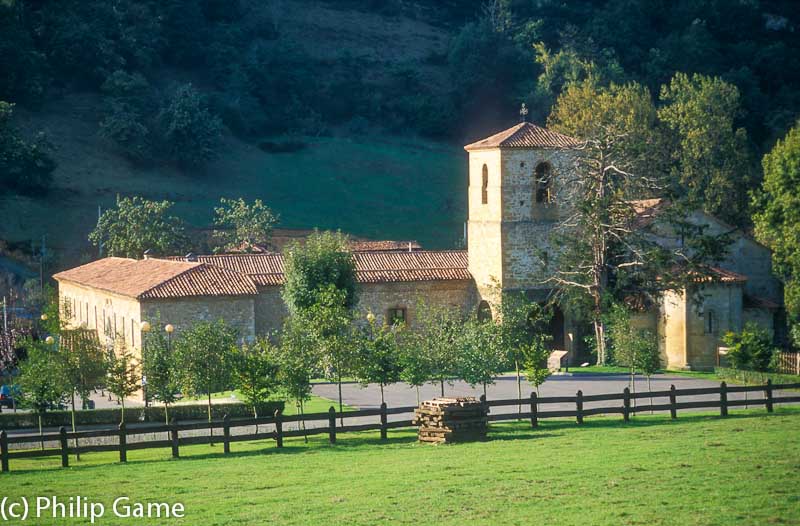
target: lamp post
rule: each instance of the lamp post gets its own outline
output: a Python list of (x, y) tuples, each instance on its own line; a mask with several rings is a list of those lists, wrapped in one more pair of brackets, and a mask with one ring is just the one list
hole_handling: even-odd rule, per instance
[[(147, 395), (147, 381), (146, 377), (143, 373), (141, 382), (144, 401), (146, 409), (149, 406), (149, 398)], [(140, 326), (141, 332), (146, 334), (151, 330), (151, 326), (149, 322), (143, 321)], [(142, 342), (142, 363), (144, 360), (144, 355), (146, 344), (146, 336), (143, 336), (141, 340)]]

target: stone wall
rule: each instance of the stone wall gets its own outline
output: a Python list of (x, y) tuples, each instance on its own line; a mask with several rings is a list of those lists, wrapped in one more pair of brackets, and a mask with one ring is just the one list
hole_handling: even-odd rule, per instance
[(278, 331), (282, 328), (284, 321), (288, 315), (288, 311), (281, 295), (282, 286), (271, 286), (259, 287), (259, 293), (255, 300), (254, 306), (255, 310), (255, 330), (257, 335), (262, 336), (267, 336), (276, 331)]
[[(59, 284), (59, 300), (62, 310), (62, 315), (69, 311), (69, 325), (73, 327), (84, 325), (89, 328), (97, 330), (100, 341), (107, 343), (112, 342), (117, 338), (123, 339), (128, 347), (135, 350), (141, 349), (141, 308), (139, 302), (133, 298), (79, 285), (62, 280)], [(68, 310), (64, 306), (65, 300), (68, 305)]]
[[(503, 278), (501, 228), (502, 209), (501, 188), (501, 155), (499, 150), (470, 151), (469, 158), (468, 220), (468, 235), (469, 269), (483, 295), (489, 293), (495, 282), (500, 287)], [(488, 175), (487, 204), (482, 203), (483, 165), (486, 165)]]
[(191, 297), (161, 300), (147, 300), (141, 302), (142, 320), (152, 321), (160, 319), (161, 325), (172, 324), (175, 328), (176, 334), (183, 330), (200, 321), (215, 322), (221, 319), (238, 331), (238, 336), (246, 341), (252, 341), (256, 335), (255, 326), (254, 297), (248, 296), (226, 296), (222, 297)]
[(412, 329), (415, 325), (418, 303), (423, 300), (425, 304), (446, 307), (456, 307), (465, 311), (473, 310), (477, 305), (477, 294), (475, 286), (471, 281), (448, 280), (449, 281), (402, 282), (371, 284), (361, 284), (359, 291), (359, 302), (357, 308), (360, 316), (365, 316), (367, 312), (372, 312), (379, 323), (385, 323), (387, 309), (400, 308), (406, 309), (407, 323)]
[(743, 321), (742, 288), (739, 284), (716, 284), (703, 286), (697, 293), (702, 297), (702, 303), (695, 304), (690, 296), (686, 309), (687, 355), (687, 363), (690, 368), (696, 370), (706, 370), (713, 369), (716, 364), (716, 355), (718, 347), (722, 345), (721, 338), (727, 332), (732, 331), (737, 332), (741, 330)]

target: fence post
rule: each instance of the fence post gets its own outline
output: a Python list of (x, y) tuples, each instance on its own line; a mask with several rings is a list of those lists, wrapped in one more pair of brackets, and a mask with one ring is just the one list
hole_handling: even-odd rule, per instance
[(583, 394), (581, 390), (578, 390), (576, 394), (576, 420), (577, 424), (583, 424)]
[(119, 460), (122, 464), (127, 462), (127, 444), (126, 429), (126, 425), (124, 422), (119, 424)]
[(720, 416), (725, 418), (728, 414), (727, 397), (727, 384), (723, 381), (720, 385)]
[(223, 415), (223, 454), (230, 454), (230, 419), (228, 414)]
[(673, 383), (670, 387), (670, 392), (669, 396), (670, 404), (670, 415), (672, 419), (677, 419), (676, 393), (676, 389)]
[(531, 426), (534, 428), (538, 426), (538, 403), (537, 396), (536, 392), (531, 392), (530, 399)]
[(380, 414), (380, 422), (381, 426), (380, 431), (380, 438), (383, 440), (387, 440), (388, 436), (388, 431), (387, 424), (388, 420), (387, 413), (387, 406), (385, 402), (382, 402), (380, 408), (381, 413)]
[(773, 412), (773, 391), (772, 382), (769, 378), (766, 383), (765, 392), (765, 402), (766, 410), (769, 414)]
[(61, 459), (62, 467), (65, 468), (69, 467), (69, 455), (67, 439), (67, 432), (64, 426), (61, 426), (59, 430), (60, 439), (61, 455)]
[(280, 408), (274, 412), (276, 435), (276, 443), (278, 448), (283, 448), (283, 440), (282, 417), (282, 412)]
[(176, 420), (173, 418), (170, 424), (170, 431), (172, 454), (172, 458), (179, 458), (179, 438), (177, 424)]
[(328, 410), (329, 416), (329, 442), (333, 445), (336, 441), (336, 414), (335, 409), (332, 405)]
[(625, 422), (628, 422), (630, 418), (630, 410), (631, 406), (630, 391), (629, 387), (625, 387), (623, 391), (623, 418)]
[(3, 472), (9, 472), (9, 458), (8, 443), (7, 432), (3, 429), (0, 433), (0, 464)]

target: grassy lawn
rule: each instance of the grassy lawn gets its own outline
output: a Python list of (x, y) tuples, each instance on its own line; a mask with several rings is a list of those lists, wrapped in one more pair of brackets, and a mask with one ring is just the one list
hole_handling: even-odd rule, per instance
[[(253, 524), (415, 524), (460, 525), (469, 524), (665, 524), (698, 525), (725, 524), (800, 524), (800, 449), (794, 447), (800, 427), (800, 410), (779, 409), (772, 416), (760, 411), (740, 411), (725, 419), (707, 415), (682, 416), (676, 421), (658, 417), (638, 417), (628, 425), (616, 419), (593, 418), (580, 428), (568, 421), (546, 421), (535, 431), (521, 423), (493, 424), (488, 442), (444, 446), (418, 445), (412, 430), (391, 430), (389, 442), (381, 443), (374, 432), (341, 435), (336, 446), (328, 445), (323, 437), (315, 437), (306, 445), (299, 439), (287, 440), (284, 450), (277, 450), (272, 443), (235, 443), (230, 458), (221, 456), (221, 447), (197, 446), (182, 448), (183, 459), (170, 462), (168, 450), (131, 451), (128, 465), (114, 464), (115, 454), (87, 454), (79, 466), (60, 470), (57, 458), (12, 461), (12, 474), (0, 476), (4, 497), (56, 495), (66, 498), (79, 494), (102, 502), (109, 508), (113, 499), (124, 494), (134, 500), (181, 502), (187, 507), (185, 519), (149, 521), (154, 524), (216, 525)], [(143, 524), (141, 520), (107, 517), (97, 524), (112, 525)], [(27, 524), (82, 524), (80, 520), (47, 519), (29, 520)]]
[[(585, 367), (570, 367), (569, 372), (575, 374), (629, 374), (629, 369), (624, 367), (616, 366), (600, 366), (592, 365)], [(658, 374), (663, 374), (687, 377), (691, 378), (721, 382), (721, 380), (714, 372), (696, 371), (660, 370)]]
[[(333, 405), (338, 411), (338, 401), (313, 395), (304, 405), (304, 409), (305, 413), (310, 413), (325, 412)], [(243, 402), (242, 394), (237, 391), (224, 391), (212, 394), (212, 400), (224, 400), (230, 402)], [(284, 415), (294, 415), (298, 413), (295, 403), (291, 401), (286, 401)], [(207, 400), (203, 397), (183, 397), (182, 403), (201, 403)], [(352, 411), (357, 410), (357, 408), (344, 404), (343, 411)]]

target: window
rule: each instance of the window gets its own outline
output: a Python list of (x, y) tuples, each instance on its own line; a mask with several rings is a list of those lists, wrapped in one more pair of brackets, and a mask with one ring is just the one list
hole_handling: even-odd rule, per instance
[(487, 301), (483, 300), (478, 304), (477, 315), (478, 321), (484, 322), (489, 321), (493, 318), (492, 313), (491, 307)]
[(716, 334), (718, 329), (718, 325), (715, 310), (709, 310), (706, 312), (705, 329), (706, 334)]
[(552, 169), (548, 162), (538, 163), (534, 171), (535, 181), (535, 199), (536, 203), (541, 203), (548, 204), (554, 202), (554, 195), (552, 187)]
[(482, 204), (488, 204), (488, 168), (486, 164), (484, 164), (482, 170), (482, 189), (481, 200)]
[(407, 312), (405, 307), (395, 307), (387, 309), (385, 320), (387, 325), (407, 325)]

